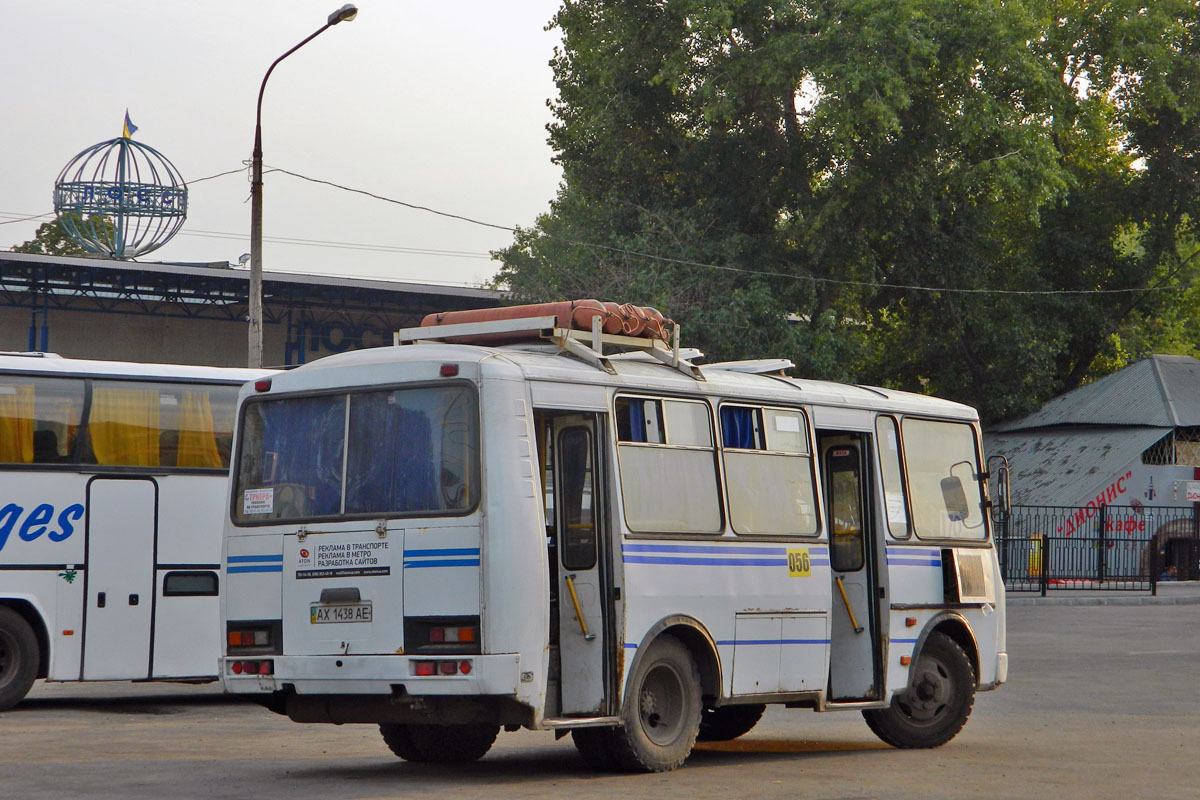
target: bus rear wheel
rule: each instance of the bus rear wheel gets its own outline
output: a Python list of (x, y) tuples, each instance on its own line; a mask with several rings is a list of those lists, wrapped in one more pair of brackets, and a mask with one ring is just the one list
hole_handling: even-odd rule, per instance
[(36, 678), (39, 655), (37, 636), (23, 617), (11, 608), (0, 606), (0, 712), (13, 707), (25, 697)]
[(698, 741), (730, 741), (747, 733), (755, 727), (765, 711), (765, 705), (758, 704), (736, 705), (705, 709), (701, 718), (698, 737)]
[(405, 760), (420, 763), (464, 763), (480, 759), (489, 751), (499, 733), (499, 726), (482, 724), (432, 725), (380, 724), (380, 731), (385, 742), (395, 755)]
[(968, 656), (954, 640), (941, 633), (933, 632), (928, 638), (920, 654), (911, 665), (909, 688), (893, 697), (889, 708), (864, 710), (863, 715), (870, 729), (883, 741), (895, 747), (909, 749), (938, 747), (952, 739), (964, 726), (973, 706), (975, 687), (975, 674)]
[(677, 638), (667, 635), (655, 640), (639, 660), (630, 681), (620, 728), (611, 729), (610, 750), (616, 767), (629, 771), (660, 772), (679, 768), (690, 755), (698, 734), (702, 702), (699, 671), (689, 651)]

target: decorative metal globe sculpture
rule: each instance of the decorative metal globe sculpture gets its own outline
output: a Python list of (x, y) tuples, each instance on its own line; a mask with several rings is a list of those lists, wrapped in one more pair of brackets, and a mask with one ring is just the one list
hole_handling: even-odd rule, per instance
[(63, 168), (55, 183), (54, 204), (59, 222), (69, 235), (89, 251), (115, 258), (130, 259), (157, 249), (172, 238), (186, 220), (187, 188), (179, 172), (169, 160), (154, 148), (124, 136), (93, 145), (76, 156)]

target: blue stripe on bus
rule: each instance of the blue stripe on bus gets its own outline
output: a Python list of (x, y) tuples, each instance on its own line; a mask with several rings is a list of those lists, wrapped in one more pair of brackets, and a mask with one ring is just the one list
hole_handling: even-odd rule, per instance
[[(704, 553), (758, 555), (786, 555), (787, 547), (756, 547), (712, 545), (667, 545), (627, 544), (622, 547), (623, 552), (656, 553)], [(823, 554), (827, 553), (827, 548), (823, 546), (809, 546), (812, 553)]]
[(267, 562), (283, 562), (283, 555), (243, 555), (241, 556), (227, 556), (227, 563)]
[(891, 638), (890, 642), (894, 644), (913, 644), (917, 643), (918, 639), (905, 639)]
[(450, 556), (455, 556), (480, 555), (480, 548), (458, 548), (406, 550), (404, 554), (405, 558), (416, 557), (437, 556), (441, 557)]
[(260, 565), (238, 566), (232, 566), (227, 568), (227, 574), (242, 573), (259, 573), (282, 572), (283, 568), (282, 563), (278, 565)]
[(437, 567), (466, 566), (480, 566), (480, 560), (476, 558), (474, 559), (452, 559), (428, 560), (408, 562), (404, 562), (404, 569), (411, 569)]
[(887, 560), (888, 565), (928, 567), (941, 567), (942, 563), (940, 559), (931, 561), (925, 560), (909, 559), (893, 558), (889, 557)]
[(702, 558), (638, 556), (627, 556), (623, 558), (624, 563), (631, 564), (697, 565), (710, 566), (787, 566), (787, 559), (748, 558), (736, 559)]

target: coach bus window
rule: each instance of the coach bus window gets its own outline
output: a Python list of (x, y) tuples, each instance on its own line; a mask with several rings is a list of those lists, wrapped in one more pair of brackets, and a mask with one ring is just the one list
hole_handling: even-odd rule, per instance
[[(905, 418), (901, 424), (904, 443), (904, 461), (911, 505), (912, 527), (918, 537), (925, 539), (983, 539), (987, 535), (983, 522), (982, 497), (979, 483), (976, 479), (978, 463), (974, 430), (969, 424), (944, 422)], [(947, 502), (951, 496), (943, 491), (944, 486), (955, 481), (946, 479), (959, 479), (966, 502), (965, 515), (958, 492), (953, 493), (953, 502)]]
[(84, 453), (83, 462), (106, 466), (141, 466), (191, 469), (222, 469), (227, 467), (238, 386), (128, 381), (98, 381), (93, 381), (91, 407), (86, 428), (89, 453)]
[(815, 535), (818, 531), (812, 461), (810, 455), (805, 419), (802, 412), (782, 409), (758, 408), (725, 404), (720, 409), (724, 466), (731, 524), (738, 535)]
[(877, 419), (878, 449), (885, 500), (885, 511), (890, 533), (894, 538), (905, 539), (910, 536), (901, 468), (899, 439), (895, 418), (882, 416)]
[(0, 380), (0, 463), (13, 464), (44, 463), (60, 463), (68, 460), (80, 420), (83, 405), (84, 383), (80, 380), (34, 377), (6, 377)]
[(92, 450), (97, 464), (120, 466), (159, 466), (160, 400), (158, 391), (135, 384), (108, 384), (97, 382), (92, 391), (92, 405), (88, 423), (88, 431)]
[[(623, 397), (615, 401), (621, 486), (627, 524), (631, 530), (641, 532), (719, 533), (722, 528), (711, 419), (706, 403), (692, 401)], [(657, 423), (665, 417), (668, 422), (665, 428)]]

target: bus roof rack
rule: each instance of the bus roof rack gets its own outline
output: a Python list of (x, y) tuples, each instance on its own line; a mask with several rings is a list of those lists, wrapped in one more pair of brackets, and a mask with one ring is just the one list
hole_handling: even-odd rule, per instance
[[(424, 342), (444, 342), (467, 338), (476, 340), (477, 344), (515, 344), (523, 338), (544, 341), (557, 345), (560, 350), (614, 375), (616, 370), (609, 361), (609, 356), (632, 351), (646, 353), (658, 361), (698, 381), (705, 381), (702, 371), (680, 354), (680, 330), (678, 324), (672, 327), (670, 345), (658, 338), (605, 333), (601, 317), (593, 317), (591, 331), (558, 327), (555, 315), (403, 328), (394, 333), (393, 341), (396, 346)], [(524, 337), (512, 335), (526, 333)]]
[(704, 370), (720, 370), (750, 374), (758, 374), (781, 373), (785, 370), (792, 369), (796, 365), (789, 359), (781, 358), (773, 359), (756, 359), (719, 362), (703, 365)]

